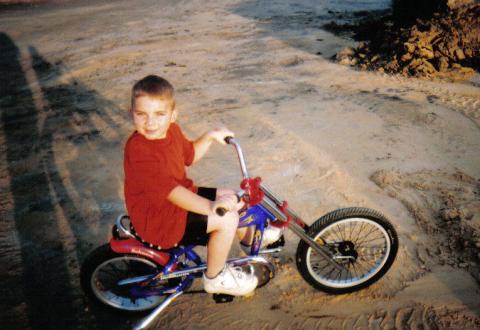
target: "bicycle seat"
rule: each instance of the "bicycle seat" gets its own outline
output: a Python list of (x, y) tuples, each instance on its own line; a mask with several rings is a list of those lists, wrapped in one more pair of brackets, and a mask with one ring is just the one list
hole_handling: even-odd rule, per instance
[(123, 214), (116, 218), (115, 224), (112, 229), (112, 236), (117, 240), (121, 240), (132, 239), (136, 241), (141, 245), (148, 248), (156, 251), (160, 251), (168, 253), (172, 250), (180, 246), (175, 245), (174, 247), (166, 248), (161, 248), (163, 247), (148, 242), (138, 235), (133, 226), (128, 215)]

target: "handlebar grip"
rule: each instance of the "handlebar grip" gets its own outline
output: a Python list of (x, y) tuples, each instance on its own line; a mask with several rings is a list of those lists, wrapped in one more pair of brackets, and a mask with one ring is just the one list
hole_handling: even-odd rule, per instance
[(225, 208), (221, 207), (216, 209), (216, 214), (220, 216), (224, 216), (227, 211)]
[[(228, 211), (228, 210), (222, 207), (220, 207), (215, 210), (216, 214), (220, 216), (224, 216)], [(242, 195), (236, 194), (235, 195), (237, 198), (237, 202), (238, 204), (241, 200)]]
[(226, 138), (224, 139), (227, 144), (230, 144), (231, 139), (233, 139), (233, 136), (226, 136), (228, 137), (224, 137)]

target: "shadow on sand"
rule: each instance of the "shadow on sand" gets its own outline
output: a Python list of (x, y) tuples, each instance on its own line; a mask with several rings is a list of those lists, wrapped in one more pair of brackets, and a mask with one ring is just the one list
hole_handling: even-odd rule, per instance
[[(110, 210), (104, 211), (95, 198), (95, 194), (88, 187), (88, 176), (75, 177), (75, 171), (85, 173), (98, 167), (94, 161), (90, 163), (84, 159), (102, 159), (101, 153), (91, 145), (117, 148), (121, 152), (120, 142), (104, 139), (93, 118), (98, 118), (111, 129), (118, 129), (122, 114), (114, 117), (106, 114), (121, 113), (114, 105), (77, 81), (66, 84), (61, 82), (61, 66), (50, 63), (33, 47), (29, 48), (28, 55), (33, 67), (30, 76), (25, 72), (26, 60), (21, 58), (21, 52), (12, 39), (4, 33), (0, 33), (0, 73), (2, 77), (0, 96), (1, 118), (3, 129), (4, 144), (2, 148), (6, 162), (1, 168), (2, 185), (0, 210), (4, 226), (0, 238), (2, 264), (11, 266), (2, 268), (0, 278), (4, 287), (0, 313), (2, 328), (61, 329), (88, 328), (118, 328), (126, 325), (125, 318), (103, 312), (98, 314), (85, 312), (84, 296), (79, 286), (79, 264), (98, 236), (106, 238), (110, 221), (102, 224), (100, 220), (105, 216), (113, 217)], [(62, 154), (63, 149), (55, 150), (56, 143), (67, 143), (77, 152)], [(84, 200), (92, 204), (86, 211), (83, 206)], [(91, 152), (89, 156), (81, 155), (84, 151)], [(112, 194), (118, 187), (111, 187)], [(12, 202), (6, 202), (8, 195)]]

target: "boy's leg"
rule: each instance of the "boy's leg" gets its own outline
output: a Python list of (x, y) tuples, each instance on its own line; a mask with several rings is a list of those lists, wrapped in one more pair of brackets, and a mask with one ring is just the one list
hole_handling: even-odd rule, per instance
[[(254, 291), (258, 283), (258, 280), (253, 273), (249, 274), (237, 268), (225, 264), (238, 226), (239, 216), (237, 210), (227, 212), (224, 216), (220, 216), (214, 213), (209, 215), (207, 221), (207, 233), (210, 234), (207, 249), (207, 269), (203, 277), (203, 282), (205, 291), (211, 293), (220, 293), (234, 295), (246, 295)], [(222, 190), (220, 194), (229, 193)], [(216, 197), (220, 196), (217, 191)]]
[[(239, 238), (244, 245), (251, 245), (251, 243), (253, 239), (253, 227), (246, 227), (242, 228), (238, 228), (236, 232), (237, 237)], [(218, 196), (235, 194), (236, 193), (233, 189), (223, 188), (218, 188), (217, 191), (216, 195)], [(242, 202), (238, 204), (237, 209), (238, 212), (244, 205), (244, 203), (242, 200)]]
[(223, 269), (229, 253), (235, 234), (238, 224), (238, 213), (230, 211), (223, 216), (213, 214), (208, 217), (207, 231), (210, 235), (209, 241), (207, 247), (207, 267), (206, 276), (209, 278), (213, 278), (219, 274)]

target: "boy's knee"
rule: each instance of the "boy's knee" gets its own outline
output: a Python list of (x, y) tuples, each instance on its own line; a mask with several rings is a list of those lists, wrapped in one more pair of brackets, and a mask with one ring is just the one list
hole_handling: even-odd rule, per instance
[(209, 217), (207, 229), (207, 232), (218, 231), (229, 231), (233, 232), (237, 229), (239, 221), (239, 214), (235, 211), (230, 211), (221, 216), (215, 215), (211, 218)]
[(239, 216), (237, 212), (235, 211), (232, 211), (228, 212), (224, 215), (222, 221), (224, 229), (225, 228), (236, 230), (238, 226), (239, 220)]
[(228, 217), (228, 221), (233, 225), (235, 225), (235, 229), (236, 228), (239, 222), (239, 216), (238, 212), (234, 211), (229, 211), (231, 212), (227, 212)]

